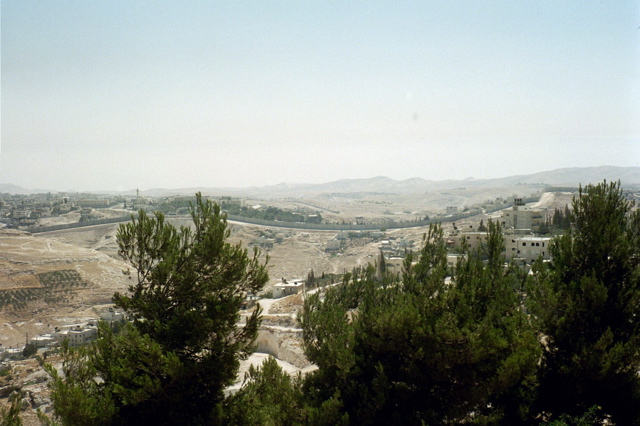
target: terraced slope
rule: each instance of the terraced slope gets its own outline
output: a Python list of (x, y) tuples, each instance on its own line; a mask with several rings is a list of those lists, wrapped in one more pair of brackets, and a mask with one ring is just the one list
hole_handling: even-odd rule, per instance
[(68, 244), (44, 237), (36, 237), (19, 231), (0, 229), (0, 325), (0, 343), (6, 347), (24, 344), (26, 337), (50, 331), (57, 325), (72, 323), (95, 315), (92, 305), (109, 303), (113, 292), (126, 289), (129, 279), (121, 273), (127, 266), (122, 262), (104, 253), (91, 249)]

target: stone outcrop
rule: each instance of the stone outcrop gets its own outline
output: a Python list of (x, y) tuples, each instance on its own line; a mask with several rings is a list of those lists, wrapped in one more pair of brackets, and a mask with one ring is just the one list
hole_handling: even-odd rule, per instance
[(271, 355), (280, 360), (285, 361), (301, 369), (310, 365), (309, 361), (306, 359), (302, 345), (302, 329), (298, 329), (275, 326), (262, 326), (259, 331), (256, 341), (256, 352), (265, 353)]

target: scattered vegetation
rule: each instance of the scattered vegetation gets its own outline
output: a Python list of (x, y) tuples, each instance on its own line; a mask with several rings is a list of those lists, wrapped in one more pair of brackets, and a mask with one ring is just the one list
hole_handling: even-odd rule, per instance
[(20, 417), (20, 413), (22, 409), (22, 393), (19, 391), (14, 391), (10, 396), (9, 400), (11, 401), (10, 406), (1, 410), (0, 411), (0, 426), (20, 426), (23, 424)]
[(25, 309), (30, 302), (41, 300), (48, 304), (55, 304), (64, 303), (75, 296), (75, 291), (88, 285), (75, 270), (60, 270), (39, 274), (36, 276), (42, 287), (29, 287), (0, 290), (0, 309), (5, 309), (10, 306), (14, 309)]

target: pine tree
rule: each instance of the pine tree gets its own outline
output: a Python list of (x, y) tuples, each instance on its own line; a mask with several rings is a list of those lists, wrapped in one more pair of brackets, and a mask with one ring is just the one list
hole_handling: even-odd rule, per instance
[(9, 397), (9, 401), (11, 401), (10, 407), (5, 407), (0, 410), (0, 426), (22, 426), (23, 424), (20, 414), (22, 410), (23, 396), (21, 391), (14, 391)]
[(561, 217), (563, 218), (562, 227), (564, 229), (569, 229), (571, 225), (571, 212), (568, 205), (565, 205), (564, 212), (563, 216)]
[(131, 264), (137, 273), (137, 282), (129, 288), (129, 294), (114, 294), (115, 305), (126, 311), (133, 324), (116, 335), (103, 325), (95, 345), (76, 351), (65, 351), (65, 375), (60, 377), (50, 370), (54, 378), (52, 398), (56, 412), (65, 423), (76, 424), (122, 423), (199, 424), (220, 421), (224, 388), (234, 381), (240, 359), (250, 354), (259, 323), (260, 309), (255, 310), (242, 327), (237, 325), (240, 319), (238, 311), (247, 293), (257, 293), (268, 280), (266, 265), (260, 262), (257, 249), (251, 257), (240, 245), (232, 245), (225, 240), (230, 236), (226, 220), (219, 207), (197, 194), (195, 203), (191, 207), (192, 227), (173, 227), (159, 211), (151, 218), (142, 211), (132, 223), (121, 225), (117, 234), (120, 255)]
[(385, 256), (382, 250), (380, 249), (378, 258), (376, 266), (377, 266), (377, 279), (381, 282), (384, 276), (387, 272), (387, 265)]
[(530, 305), (545, 338), (539, 406), (541, 411), (557, 415), (564, 413), (574, 416), (585, 412), (593, 406), (600, 406), (618, 424), (640, 424), (640, 380), (637, 372), (640, 367), (640, 262), (640, 211), (632, 210), (633, 204), (624, 199), (619, 183), (605, 183), (580, 188), (578, 197), (573, 200), (572, 226), (565, 235), (555, 240), (551, 247), (552, 262), (550, 268), (537, 271), (530, 289), (532, 299)]
[(563, 226), (563, 222), (561, 214), (562, 214), (560, 210), (556, 207), (554, 210), (553, 219), (552, 223), (555, 228), (560, 228)]
[(318, 366), (318, 370), (308, 376), (303, 387), (312, 413), (334, 413), (322, 420), (334, 423), (366, 424), (472, 422), (518, 421), (526, 417), (530, 396), (535, 386), (535, 367), (540, 355), (535, 335), (520, 307), (523, 274), (514, 266), (504, 269), (501, 228), (489, 221), (490, 236), (484, 255), (489, 261), (485, 267), (478, 253), (466, 253), (466, 259), (461, 261), (451, 282), (447, 282), (446, 246), (442, 229), (439, 225), (431, 225), (416, 263), (412, 254), (407, 257), (401, 282), (387, 275), (380, 284), (373, 267), (357, 270), (345, 276), (343, 285), (328, 291), (324, 298), (316, 294), (306, 300), (301, 320), (307, 357)]
[(311, 269), (308, 274), (307, 277), (306, 282), (305, 284), (307, 289), (310, 289), (315, 287), (316, 283), (315, 275), (313, 269)]
[(225, 402), (225, 423), (239, 425), (297, 425), (305, 423), (305, 413), (301, 388), (302, 376), (292, 377), (280, 368), (275, 358), (268, 357), (258, 369), (251, 365), (242, 386), (239, 391)]

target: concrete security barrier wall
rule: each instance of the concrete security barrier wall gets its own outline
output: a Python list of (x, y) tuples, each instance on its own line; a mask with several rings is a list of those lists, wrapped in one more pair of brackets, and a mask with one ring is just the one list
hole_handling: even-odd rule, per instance
[[(426, 227), (432, 222), (431, 220), (409, 221), (403, 221), (399, 222), (391, 221), (368, 224), (343, 224), (323, 223), (319, 224), (295, 222), (286, 222), (266, 220), (254, 218), (250, 218), (234, 215), (227, 215), (227, 219), (233, 221), (264, 226), (311, 230), (342, 231), (361, 231), (387, 229), (398, 229), (420, 227)], [(60, 225), (36, 227), (28, 228), (24, 230), (31, 233), (38, 233), (98, 225), (131, 221), (131, 213), (122, 217), (103, 219), (98, 219), (81, 222)], [(460, 213), (443, 218), (440, 218), (436, 221), (443, 222), (453, 222), (478, 214), (476, 213)], [(540, 197), (530, 197), (522, 200), (526, 203), (538, 201)], [(507, 208), (514, 204), (510, 202), (508, 205), (499, 207), (496, 210)], [(178, 216), (168, 216), (167, 219), (176, 218)], [(133, 216), (138, 216), (135, 212)], [(487, 210), (488, 213), (493, 211)]]
[(383, 222), (379, 223), (358, 225), (354, 224), (341, 224), (323, 223), (319, 224), (295, 222), (286, 222), (265, 220), (254, 218), (249, 218), (233, 215), (228, 215), (227, 220), (272, 227), (280, 227), (300, 229), (311, 230), (380, 230), (381, 228), (392, 229), (425, 226), (431, 222), (429, 221), (395, 222)]
[(123, 222), (127, 222), (131, 220), (131, 216), (129, 213), (128, 215), (120, 217), (104, 219), (97, 219), (89, 220), (82, 222), (78, 222), (66, 224), (47, 226), (33, 227), (25, 229), (25, 231), (33, 234), (60, 230), (76, 228), (106, 224), (116, 223)]
[(579, 191), (579, 187), (547, 187), (545, 188), (544, 188), (543, 192), (569, 192), (574, 193)]
[[(347, 231), (352, 230), (354, 231), (379, 230), (383, 228), (388, 229), (396, 229), (428, 226), (431, 222), (430, 220), (394, 222), (392, 221), (379, 223), (358, 225), (354, 224), (339, 224), (323, 223), (319, 224), (286, 222), (265, 220), (232, 215), (228, 215), (227, 219), (233, 221), (264, 226), (288, 228), (308, 230)], [(59, 225), (32, 227), (24, 230), (32, 234), (99, 225), (123, 222), (127, 222), (131, 220), (131, 216), (114, 218), (89, 220), (87, 221)], [(472, 214), (459, 214), (440, 219), (441, 222), (451, 222), (471, 216)], [(177, 217), (175, 216), (170, 216), (169, 219)]]

